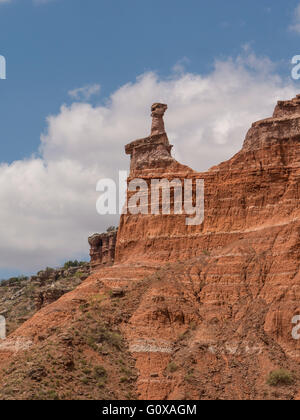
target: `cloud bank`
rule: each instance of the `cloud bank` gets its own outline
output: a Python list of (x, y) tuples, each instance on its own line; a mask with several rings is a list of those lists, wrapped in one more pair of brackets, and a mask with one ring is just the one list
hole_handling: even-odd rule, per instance
[(107, 226), (118, 223), (118, 217), (100, 216), (96, 213), (96, 182), (103, 177), (116, 177), (119, 169), (128, 169), (129, 158), (124, 154), (124, 145), (131, 141), (150, 134), (150, 107), (153, 102), (163, 102), (169, 105), (165, 120), (170, 142), (174, 145), (174, 154), (177, 159), (197, 170), (206, 170), (211, 166), (229, 158), (240, 149), (247, 130), (253, 121), (271, 115), (276, 101), (293, 96), (297, 92), (291, 81), (283, 81), (276, 73), (273, 65), (268, 59), (260, 58), (249, 52), (235, 58), (216, 62), (213, 71), (206, 75), (187, 73), (181, 66), (180, 70), (163, 79), (151, 72), (140, 75), (134, 82), (125, 85), (113, 92), (104, 105), (94, 106), (85, 102), (75, 102), (69, 106), (63, 105), (57, 115), (48, 116), (46, 132), (41, 137), (39, 156), (0, 165), (0, 215), (1, 219), (0, 238), (0, 268), (30, 272), (48, 266), (59, 265), (63, 260), (88, 255), (87, 238), (89, 234), (105, 230)]

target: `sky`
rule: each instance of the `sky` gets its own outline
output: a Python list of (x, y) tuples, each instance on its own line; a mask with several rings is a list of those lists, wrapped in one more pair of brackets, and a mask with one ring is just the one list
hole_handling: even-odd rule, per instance
[(88, 236), (118, 222), (118, 216), (100, 216), (96, 211), (96, 182), (103, 177), (117, 178), (118, 170), (128, 170), (128, 158), (124, 153), (124, 144), (150, 134), (150, 104), (160, 101), (169, 105), (165, 120), (170, 142), (174, 145), (174, 154), (181, 162), (201, 171), (229, 158), (241, 148), (247, 130), (253, 121), (270, 116), (278, 99), (287, 99), (300, 92), (300, 81), (291, 79), (292, 57), (300, 53), (300, 1), (249, 1), (153, 0), (149, 2), (138, 0), (0, 0), (0, 55), (5, 56), (7, 79), (0, 81), (0, 278), (21, 274), (29, 274), (48, 266), (57, 266), (71, 258), (88, 259)]

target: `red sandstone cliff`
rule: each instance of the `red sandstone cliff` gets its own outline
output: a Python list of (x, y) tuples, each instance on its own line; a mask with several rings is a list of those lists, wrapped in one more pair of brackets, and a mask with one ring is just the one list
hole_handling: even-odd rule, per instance
[[(110, 315), (109, 328), (117, 328), (127, 344), (128, 358), (133, 357), (137, 371), (136, 391), (138, 398), (249, 399), (261, 398), (291, 399), (300, 397), (300, 342), (292, 338), (292, 318), (300, 313), (299, 299), (300, 223), (299, 195), (300, 165), (300, 98), (279, 102), (272, 117), (253, 124), (246, 137), (242, 150), (231, 159), (203, 173), (198, 173), (174, 160), (171, 155), (171, 148), (163, 126), (155, 123), (150, 137), (126, 145), (126, 152), (131, 155), (131, 178), (140, 177), (150, 182), (154, 178), (205, 179), (205, 216), (203, 224), (196, 226), (186, 226), (184, 214), (157, 215), (125, 214), (121, 216), (113, 267), (101, 268), (74, 291), (65, 295), (56, 302), (41, 310), (0, 345), (0, 365), (5, 367), (22, 359), (24, 352), (31, 354), (57, 340), (57, 329), (67, 330), (72, 339), (76, 324), (82, 317), (79, 307), (86, 304), (87, 313), (97, 299), (100, 311), (107, 310)], [(274, 389), (266, 383), (267, 375), (276, 368), (284, 368), (292, 373), (294, 379), (292, 384)], [(100, 358), (103, 364), (111, 367), (110, 354), (99, 355), (99, 349), (103, 344), (100, 339), (92, 349), (81, 341), (82, 350), (92, 361)], [(109, 291), (122, 288), (123, 293), (116, 304), (111, 302)], [(77, 360), (77, 349), (75, 345), (64, 344), (71, 359)], [(2, 385), (13, 380), (13, 373), (2, 377)], [(116, 384), (116, 372), (110, 367), (111, 381)], [(155, 107), (153, 112), (163, 113), (165, 109)], [(124, 394), (117, 394), (116, 398), (124, 398)]]

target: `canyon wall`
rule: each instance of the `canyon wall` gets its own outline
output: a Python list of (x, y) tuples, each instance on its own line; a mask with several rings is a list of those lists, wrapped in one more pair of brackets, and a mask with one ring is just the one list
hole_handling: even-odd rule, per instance
[[(74, 290), (42, 309), (0, 344), (0, 367), (14, 366), (10, 374), (0, 370), (0, 396), (20, 391), (23, 399), (32, 395), (33, 384), (25, 362), (31, 354), (37, 355), (50, 377), (54, 366), (66, 380), (55, 389), (62, 398), (68, 389), (74, 396), (93, 398), (100, 390), (88, 383), (83, 386), (78, 373), (83, 359), (93, 366), (100, 363), (107, 369), (108, 379), (100, 395), (112, 398), (129, 398), (123, 383), (134, 384), (136, 398), (148, 399), (300, 399), (300, 341), (292, 337), (293, 317), (300, 314), (300, 206), (300, 96), (291, 100), (278, 102), (272, 117), (254, 123), (247, 134), (242, 149), (234, 157), (200, 174), (172, 158), (170, 145), (162, 119), (167, 105), (155, 103), (152, 109), (153, 122), (150, 136), (130, 143), (124, 149), (131, 158), (127, 207), (132, 211), (134, 192), (129, 186), (136, 177), (145, 181), (139, 191), (142, 210), (150, 209), (149, 184), (155, 179), (204, 180), (204, 222), (195, 226), (186, 225), (187, 213), (177, 214), (171, 209), (170, 214), (122, 214), (117, 236), (111, 237), (98, 235), (90, 238), (93, 274)], [(291, 382), (275, 388), (267, 382), (270, 372), (283, 368), (291, 374)], [(131, 374), (124, 378), (125, 365), (117, 370), (120, 354), (113, 354), (117, 347), (129, 364), (135, 363), (136, 378)], [(62, 358), (68, 355), (67, 366), (72, 365), (75, 372), (68, 370), (59, 358), (46, 358), (47, 352), (53, 348), (53, 343), (58, 346)], [(116, 331), (123, 337), (124, 347), (116, 340)], [(25, 379), (20, 384), (17, 380), (20, 371)], [(46, 380), (37, 386), (47, 389)], [(171, 202), (173, 208), (177, 202), (174, 196)], [(82, 334), (92, 322), (94, 326)]]
[[(186, 215), (124, 214), (121, 218), (116, 250), (116, 263), (121, 264), (127, 262), (149, 264), (182, 263), (181, 267), (175, 270), (169, 269), (177, 281), (175, 286), (173, 276), (165, 273), (155, 288), (141, 305), (137, 318), (133, 316), (131, 328), (128, 333), (134, 349), (138, 349), (136, 356), (141, 375), (140, 388), (143, 396), (158, 398), (164, 393), (170, 397), (177, 397), (186, 387), (186, 382), (182, 381), (180, 390), (174, 391), (174, 377), (169, 380), (160, 373), (159, 380), (151, 379), (151, 371), (155, 373), (158, 365), (167, 367), (177, 341), (172, 337), (181, 335), (192, 322), (196, 322), (195, 333), (190, 336), (189, 349), (193, 348), (197, 370), (207, 371), (207, 365), (200, 362), (203, 357), (207, 364), (218, 355), (223, 358), (243, 360), (248, 369), (256, 369), (266, 375), (269, 368), (279, 366), (281, 362), (269, 354), (269, 349), (279, 345), (282, 353), (300, 362), (299, 342), (292, 337), (293, 317), (300, 314), (299, 268), (300, 256), (300, 186), (300, 96), (291, 100), (278, 102), (273, 117), (254, 123), (247, 134), (241, 151), (228, 161), (220, 164), (203, 173), (198, 173), (176, 162), (171, 156), (171, 150), (165, 132), (153, 141), (151, 136), (126, 146), (132, 157), (129, 181), (135, 178), (143, 178), (149, 185), (152, 179), (205, 179), (205, 215), (203, 224), (195, 226), (186, 226)], [(240, 387), (245, 388), (250, 396), (252, 379), (248, 381), (235, 377), (231, 387), (238, 396)], [(196, 399), (198, 390), (187, 387)], [(223, 378), (218, 377), (217, 382), (213, 387), (219, 388)], [(254, 357), (259, 361), (257, 367), (252, 366)], [(263, 388), (265, 379), (255, 386)], [(225, 333), (228, 325), (232, 325), (230, 333)], [(207, 349), (207, 353), (199, 350), (199, 346)], [(151, 334), (146, 326), (151, 322)], [(169, 278), (169, 287), (163, 280)], [(212, 387), (208, 380), (206, 387)], [(229, 368), (228, 375), (233, 373)]]

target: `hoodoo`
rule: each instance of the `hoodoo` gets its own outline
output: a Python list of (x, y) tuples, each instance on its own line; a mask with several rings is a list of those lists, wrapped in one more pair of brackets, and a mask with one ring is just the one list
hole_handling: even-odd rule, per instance
[(175, 162), (171, 156), (171, 150), (173, 146), (169, 144), (169, 141), (165, 129), (163, 117), (167, 109), (167, 105), (158, 103), (154, 103), (151, 108), (152, 124), (150, 136), (137, 140), (136, 140), (125, 146), (125, 151), (131, 158), (130, 170), (131, 169), (130, 177), (141, 175), (141, 171), (150, 169), (151, 168), (159, 168), (163, 169)]

